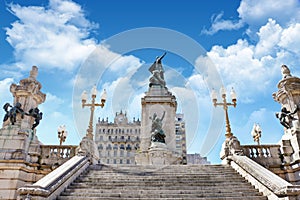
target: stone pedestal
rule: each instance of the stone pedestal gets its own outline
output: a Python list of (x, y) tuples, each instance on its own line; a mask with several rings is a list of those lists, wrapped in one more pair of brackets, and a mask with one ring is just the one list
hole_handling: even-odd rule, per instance
[[(175, 156), (174, 159), (169, 158), (175, 155), (176, 155), (176, 144), (175, 125), (176, 110), (177, 106), (176, 97), (169, 92), (167, 88), (159, 85), (152, 85), (149, 89), (145, 96), (141, 99), (142, 108), (141, 135), (140, 152), (137, 153), (136, 158), (136, 163), (141, 165), (154, 164), (158, 162), (154, 161), (161, 156), (166, 156), (169, 160), (164, 163), (170, 163), (174, 161), (170, 161), (178, 158)], [(151, 118), (155, 112), (160, 119), (164, 114), (164, 118), (162, 122), (163, 126), (162, 126), (165, 136), (166, 134), (164, 148), (154, 148), (151, 145), (151, 127), (152, 123)], [(163, 155), (158, 155), (161, 153)]]
[(179, 156), (179, 155), (174, 154), (168, 149), (166, 144), (162, 143), (154, 142), (152, 142), (149, 151), (148, 149), (149, 164), (152, 165), (166, 165), (179, 164), (181, 160), (181, 159)]
[(77, 151), (77, 154), (82, 156), (86, 156), (90, 158), (91, 165), (92, 164), (98, 164), (99, 158), (100, 160), (99, 152), (96, 144), (94, 140), (91, 138), (87, 136), (85, 136), (80, 143), (79, 147)]

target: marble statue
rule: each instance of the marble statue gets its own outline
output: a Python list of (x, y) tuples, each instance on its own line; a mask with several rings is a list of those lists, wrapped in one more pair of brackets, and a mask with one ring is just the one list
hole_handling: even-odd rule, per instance
[(150, 117), (151, 121), (152, 119), (151, 134), (151, 141), (154, 142), (158, 142), (165, 143), (165, 135), (163, 130), (162, 129), (162, 119), (163, 121), (165, 114), (165, 110), (161, 118), (158, 118), (156, 113), (153, 114), (153, 117)]
[[(9, 118), (11, 123), (13, 126), (16, 121), (16, 118), (17, 114), (21, 114), (21, 118), (23, 119), (25, 113), (21, 107), (22, 106), (21, 103), (17, 102), (15, 106), (12, 106), (8, 103), (7, 103), (3, 106), (3, 110), (4, 109), (6, 113), (4, 117), (3, 122), (7, 121)], [(11, 108), (9, 111), (8, 108), (11, 107)]]
[(161, 60), (163, 59), (166, 54), (166, 52), (161, 56), (156, 58), (155, 62), (153, 63), (149, 69), (149, 70), (152, 74), (152, 75), (149, 80), (150, 84), (149, 83), (150, 88), (152, 85), (160, 85), (162, 87), (166, 87), (166, 83), (164, 79), (164, 70), (162, 66)]

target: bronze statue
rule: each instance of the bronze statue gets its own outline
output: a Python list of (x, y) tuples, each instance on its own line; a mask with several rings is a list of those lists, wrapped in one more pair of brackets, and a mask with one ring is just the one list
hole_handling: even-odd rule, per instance
[(278, 118), (280, 122), (284, 127), (288, 129), (291, 128), (291, 122), (292, 120), (296, 120), (297, 119), (292, 116), (299, 110), (299, 106), (296, 106), (295, 110), (292, 112), (289, 111), (285, 108), (287, 107), (282, 107), (281, 112), (279, 112), (275, 113), (276, 117)]
[(165, 110), (161, 118), (158, 118), (156, 113), (153, 114), (153, 117), (150, 117), (151, 121), (152, 119), (151, 133), (152, 133), (151, 137), (151, 141), (154, 142), (158, 142), (165, 143), (165, 137), (166, 137), (163, 130), (162, 129), (162, 119), (163, 121), (165, 114)]
[(35, 118), (35, 122), (32, 127), (32, 131), (33, 130), (39, 125), (40, 121), (42, 118), (43, 113), (36, 107), (37, 108), (34, 108), (30, 109), (28, 114), (26, 115), (33, 116), (31, 117)]
[[(17, 102), (15, 106), (12, 106), (8, 103), (7, 103), (3, 106), (3, 110), (4, 109), (6, 113), (4, 117), (3, 122), (7, 121), (9, 118), (11, 123), (13, 126), (16, 121), (16, 118), (17, 114), (21, 114), (21, 118), (23, 119), (25, 113), (21, 107), (22, 106), (21, 103)], [(9, 111), (8, 108), (11, 107), (11, 108)]]
[(162, 66), (161, 60), (163, 59), (166, 54), (166, 52), (161, 56), (156, 58), (155, 62), (153, 63), (149, 69), (149, 70), (152, 74), (152, 76), (149, 80), (150, 82), (149, 86), (151, 87), (153, 85), (159, 85), (163, 87), (167, 86), (166, 85), (166, 83), (164, 79), (164, 70)]

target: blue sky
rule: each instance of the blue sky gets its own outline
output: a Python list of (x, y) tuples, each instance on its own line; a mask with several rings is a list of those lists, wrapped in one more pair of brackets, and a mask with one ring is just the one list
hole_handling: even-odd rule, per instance
[(176, 95), (179, 104), (178, 111), (185, 114), (189, 153), (199, 152), (214, 163), (219, 163), (219, 154), (222, 142), (224, 141), (223, 112), (221, 108), (213, 108), (209, 94), (212, 87), (219, 88), (223, 83), (229, 91), (233, 86), (238, 94), (238, 104), (236, 108), (230, 108), (229, 113), (233, 132), (243, 144), (254, 144), (250, 133), (254, 123), (259, 123), (263, 131), (261, 140), (263, 144), (277, 143), (283, 135), (283, 128), (279, 125), (274, 113), (280, 110), (280, 105), (272, 99), (272, 93), (276, 91), (276, 85), (281, 78), (280, 69), (281, 64), (288, 64), (294, 76), (299, 76), (300, 18), (300, 3), (296, 0), (277, 1), (271, 0), (233, 0), (229, 2), (224, 0), (202, 1), (144, 1), (88, 1), (46, 0), (24, 1), (15, 0), (0, 4), (1, 27), (0, 34), (0, 43), (2, 50), (0, 56), (0, 104), (13, 101), (8, 89), (10, 84), (28, 76), (32, 64), (39, 67), (38, 79), (43, 85), (42, 91), (47, 94), (46, 102), (40, 106), (45, 116), (37, 130), (38, 137), (45, 144), (58, 144), (56, 129), (60, 125), (65, 124), (69, 133), (66, 144), (78, 144), (86, 129), (89, 110), (80, 107), (80, 92), (89, 89), (96, 83), (99, 92), (106, 88), (108, 95), (107, 105), (102, 109), (98, 107), (94, 115), (103, 118), (109, 117), (112, 122), (115, 112), (126, 110), (130, 118), (140, 118), (140, 99), (146, 91), (150, 74), (147, 70), (156, 57), (165, 51), (169, 52), (163, 61), (168, 89)]

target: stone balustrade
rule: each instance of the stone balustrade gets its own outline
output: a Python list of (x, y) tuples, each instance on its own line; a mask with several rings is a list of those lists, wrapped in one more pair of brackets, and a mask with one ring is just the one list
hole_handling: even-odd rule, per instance
[(258, 163), (266, 167), (278, 166), (282, 164), (282, 154), (280, 149), (280, 145), (241, 145), (241, 147), (245, 156), (246, 156)]
[(84, 156), (78, 156), (76, 155), (60, 166), (35, 183), (30, 185), (26, 185), (22, 187), (20, 187), (17, 191), (19, 195), (17, 199), (24, 199), (43, 200), (56, 199), (58, 195), (76, 179), (82, 172), (86, 170), (90, 163), (88, 158)]
[(233, 155), (227, 158), (232, 168), (233, 168), (261, 192), (266, 196), (267, 196), (269, 200), (289, 200), (300, 199), (300, 185), (293, 185), (275, 174), (257, 163), (251, 159), (246, 156)]
[(40, 163), (41, 165), (59, 166), (63, 163), (70, 159), (70, 158), (74, 157), (76, 153), (76, 148), (79, 146), (71, 145), (41, 145), (41, 158)]

